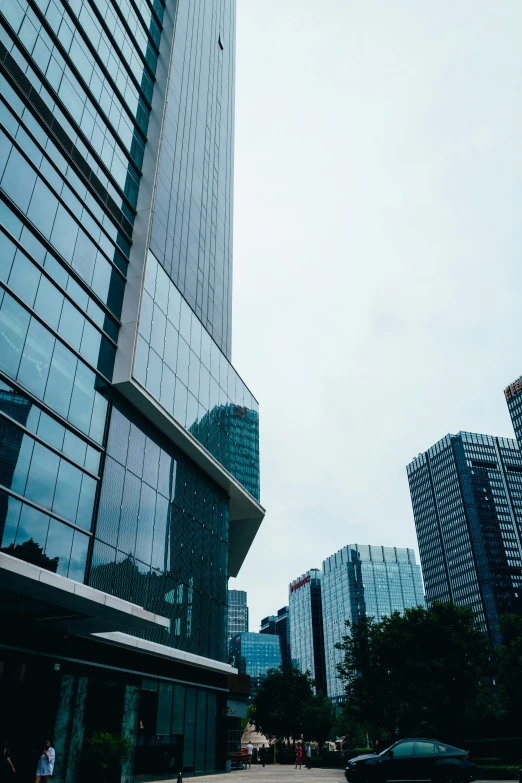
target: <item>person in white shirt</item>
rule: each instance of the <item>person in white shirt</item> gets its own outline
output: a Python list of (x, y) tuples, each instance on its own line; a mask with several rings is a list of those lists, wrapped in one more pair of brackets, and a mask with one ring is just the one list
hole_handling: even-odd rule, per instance
[(55, 760), (55, 751), (51, 744), (50, 740), (46, 740), (37, 766), (35, 783), (49, 783), (49, 779), (53, 772)]
[(253, 751), (253, 747), (250, 741), (247, 745), (247, 761), (248, 767), (250, 770), (251, 766)]

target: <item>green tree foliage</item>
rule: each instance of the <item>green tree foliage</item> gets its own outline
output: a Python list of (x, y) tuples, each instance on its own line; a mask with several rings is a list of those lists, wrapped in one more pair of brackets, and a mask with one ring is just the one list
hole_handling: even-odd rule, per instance
[(309, 703), (304, 706), (303, 717), (302, 736), (307, 741), (317, 741), (319, 748), (323, 747), (325, 743), (331, 736), (336, 717), (336, 711), (330, 699), (321, 693), (313, 695)]
[(498, 682), (500, 702), (507, 718), (516, 725), (520, 720), (520, 712), (522, 701), (522, 617), (514, 614), (504, 614), (500, 620), (500, 628), (502, 636), (502, 644), (497, 651), (497, 658)]
[(333, 725), (335, 715), (330, 701), (322, 695), (315, 695), (313, 691), (314, 682), (308, 672), (304, 674), (290, 663), (282, 663), (279, 668), (270, 670), (256, 694), (249, 715), (257, 730), (270, 738), (297, 740), (304, 736), (308, 740), (315, 740), (322, 744), (328, 737)]
[(104, 731), (93, 732), (91, 737), (87, 741), (87, 754), (89, 761), (93, 768), (103, 772), (109, 769), (119, 767), (128, 756), (132, 749), (132, 743), (130, 739)]
[(448, 741), (463, 736), (481, 693), (481, 683), (488, 670), (488, 646), (471, 610), (459, 607), (452, 603), (436, 603), (429, 608), (419, 607), (407, 609), (402, 616), (397, 612), (379, 622), (366, 618), (354, 625), (348, 624), (350, 632), (339, 646), (344, 652), (344, 662), (338, 666), (339, 676), (346, 688), (346, 715), (368, 731), (372, 738), (416, 735), (435, 736)]

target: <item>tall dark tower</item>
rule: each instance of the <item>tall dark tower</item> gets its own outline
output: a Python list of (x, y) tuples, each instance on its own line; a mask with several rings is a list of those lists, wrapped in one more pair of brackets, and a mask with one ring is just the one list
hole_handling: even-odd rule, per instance
[(494, 645), (501, 643), (498, 625), (500, 615), (505, 612), (522, 612), (522, 458), (516, 440), (460, 431), (458, 435), (448, 435), (410, 463), (407, 468), (422, 568), (428, 602), (452, 600), (458, 604), (471, 607)]

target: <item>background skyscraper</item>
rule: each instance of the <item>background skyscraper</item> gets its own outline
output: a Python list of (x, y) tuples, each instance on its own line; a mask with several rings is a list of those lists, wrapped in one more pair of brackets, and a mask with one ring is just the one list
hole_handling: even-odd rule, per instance
[(249, 631), (249, 615), (247, 601), (247, 592), (238, 590), (228, 590), (228, 623), (227, 638), (230, 639), (240, 633)]
[[(41, 623), (36, 632), (27, 619), (0, 628), (2, 659), (16, 666), (17, 647), (29, 658), (27, 682), (48, 682), (49, 692), (39, 728), (26, 722), (40, 690), (25, 689), (27, 705), (0, 692), (0, 701), (20, 711), (0, 714), (0, 729), (37, 743), (43, 725), (53, 738), (58, 713), (62, 743), (85, 714), (85, 734), (107, 729), (104, 693), (97, 680), (96, 666), (116, 693), (112, 726), (136, 743), (140, 709), (153, 716), (132, 756), (143, 775), (153, 774), (145, 749), (154, 733), (177, 737), (165, 745), (158, 774), (184, 769), (190, 773), (224, 769), (224, 744), (217, 742), (226, 710), (227, 579), (237, 574), (265, 513), (259, 502), (258, 403), (231, 364), (233, 158), (234, 142), (235, 0), (70, 0), (0, 0), (0, 479), (0, 546), (3, 560), (19, 571), (44, 568), (74, 582), (55, 581), (62, 602), (79, 590), (76, 581), (95, 589), (81, 592), (93, 616), (86, 638), (76, 642), (73, 625), (67, 645), (68, 673), (52, 676), (45, 667), (63, 653), (64, 637)], [(81, 747), (58, 750), (61, 777), (74, 783)], [(113, 598), (114, 622), (99, 619), (108, 594)], [(33, 599), (37, 616), (39, 579), (35, 577)], [(41, 656), (41, 635), (46, 637), (48, 659)], [(97, 664), (85, 675), (85, 661)], [(55, 706), (63, 696), (68, 709)]]
[(335, 647), (349, 631), (346, 626), (346, 620), (355, 623), (364, 616), (373, 617), (378, 621), (396, 611), (403, 612), (405, 608), (425, 604), (420, 568), (415, 561), (414, 550), (354, 544), (346, 546), (323, 562), (322, 597), (327, 689), (328, 697), (341, 702), (344, 695), (342, 684), (337, 677), (337, 664), (342, 661), (342, 652)]
[(230, 640), (230, 649), (233, 661), (240, 673), (248, 674), (251, 679), (251, 696), (254, 696), (270, 669), (276, 669), (281, 663), (280, 643), (278, 637), (273, 635), (250, 632), (242, 632)]
[(501, 642), (498, 628), (499, 616), (504, 612), (522, 612), (522, 456), (515, 440), (465, 432), (454, 435), (448, 435), (411, 462), (407, 468), (422, 568), (428, 601), (453, 601), (459, 605), (472, 607), (478, 619), (494, 644)]
[(284, 607), (279, 610), (277, 615), (264, 618), (261, 621), (260, 633), (275, 635), (279, 636), (281, 651), (281, 657), (283, 662), (290, 662), (291, 658), (290, 651), (290, 630), (289, 607)]
[(289, 585), (290, 652), (292, 660), (302, 672), (309, 671), (316, 684), (316, 691), (326, 692), (325, 661), (321, 596), (321, 571), (317, 569), (311, 569)]

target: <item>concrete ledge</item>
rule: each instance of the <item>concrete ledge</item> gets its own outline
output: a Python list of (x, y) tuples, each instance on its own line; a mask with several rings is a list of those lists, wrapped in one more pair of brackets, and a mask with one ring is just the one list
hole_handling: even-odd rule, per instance
[(105, 633), (96, 633), (92, 635), (97, 638), (114, 645), (135, 649), (138, 651), (177, 662), (225, 674), (237, 674), (238, 670), (228, 664), (191, 653), (176, 649), (144, 639), (119, 632), (109, 632)]
[[(25, 602), (28, 614), (38, 615), (38, 624), (53, 628), (65, 628), (74, 633), (80, 633), (126, 629), (135, 630), (159, 627), (170, 628), (170, 621), (139, 606), (11, 556), (0, 552), (0, 596), (3, 588), (31, 599), (35, 603)], [(59, 616), (52, 612), (55, 607), (60, 607)]]

